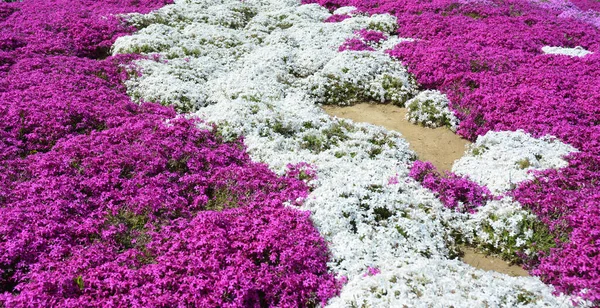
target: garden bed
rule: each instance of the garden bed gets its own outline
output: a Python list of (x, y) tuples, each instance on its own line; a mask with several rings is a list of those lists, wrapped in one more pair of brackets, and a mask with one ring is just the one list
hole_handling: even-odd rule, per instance
[[(0, 3), (0, 135), (0, 220), (7, 222), (0, 227), (0, 306), (220, 306), (225, 307), (404, 306), (595, 306), (599, 301), (600, 195), (598, 53), (599, 35), (594, 3), (583, 1), (570, 3), (526, 1), (379, 1), (325, 0), (303, 5), (298, 1), (238, 0), (115, 2), (109, 5), (59, 1), (50, 4), (33, 1)], [(349, 120), (330, 116), (319, 106), (350, 106), (367, 101), (381, 103), (386, 124), (394, 106), (405, 107), (410, 123), (399, 121), (400, 133), (360, 121), (368, 114)], [(454, 146), (443, 149), (458, 158), (450, 172), (438, 172), (418, 146), (401, 132), (419, 125), (436, 134), (443, 132)], [(533, 276), (513, 276), (474, 268), (459, 259), (464, 244), (524, 266)], [(445, 156), (435, 164), (447, 171), (450, 157), (431, 149), (431, 157)], [(463, 155), (455, 155), (463, 141), (453, 131), (472, 142)]]

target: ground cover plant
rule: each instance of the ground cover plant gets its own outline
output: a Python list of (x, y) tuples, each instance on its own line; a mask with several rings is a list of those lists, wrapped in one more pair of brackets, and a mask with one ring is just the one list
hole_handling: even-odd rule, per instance
[(314, 227), (307, 213), (288, 207), (300, 204), (310, 191), (305, 182), (311, 174), (309, 165), (289, 165), (289, 174), (277, 176), (263, 164), (251, 162), (241, 139), (226, 141), (216, 133), (198, 128), (199, 122), (178, 117), (172, 108), (150, 103), (134, 104), (126, 94), (123, 79), (135, 72), (127, 68), (131, 56), (109, 57), (108, 50), (116, 38), (134, 30), (115, 14), (134, 12), (146, 13), (167, 3), (160, 1), (99, 3), (83, 1), (0, 3), (2, 35), (0, 89), (1, 140), (0, 218), (0, 307), (155, 306), (313, 306), (325, 301), (337, 292), (337, 282), (326, 266), (329, 255), (326, 243)]
[(573, 18), (583, 22), (588, 23), (596, 27), (600, 27), (600, 16), (598, 13), (598, 5), (596, 1), (577, 0), (571, 1), (551, 0), (549, 1), (535, 1), (534, 3), (539, 6), (552, 11), (560, 18), (564, 18), (569, 19)]
[[(320, 0), (303, 6), (300, 0), (208, 0), (77, 2), (27, 0), (23, 2), (0, 2), (0, 160), (0, 306), (171, 306), (226, 307), (539, 306), (598, 306), (599, 114), (598, 105), (598, 18), (593, 1), (474, 1)], [(372, 125), (328, 117), (317, 104), (347, 105), (366, 101), (407, 106), (409, 121), (426, 127), (445, 126), (475, 142), (448, 174), (438, 174), (430, 163), (418, 161), (401, 134)], [(534, 277), (515, 277), (476, 269), (460, 261), (458, 245), (466, 243), (528, 266)]]
[[(452, 108), (461, 121), (457, 133), (473, 140), (491, 130), (513, 130), (522, 129), (536, 137), (550, 134), (581, 151), (568, 156), (569, 166), (559, 170), (538, 173), (535, 179), (519, 186), (512, 194), (523, 206), (532, 210), (556, 234), (556, 246), (533, 265), (532, 272), (567, 292), (581, 292), (585, 297), (596, 301), (600, 299), (597, 287), (600, 283), (598, 232), (599, 184), (598, 162), (600, 125), (598, 64), (598, 40), (600, 33), (597, 28), (574, 18), (564, 19), (555, 12), (525, 1), (473, 2), (437, 1), (433, 2), (377, 1), (322, 1), (318, 3), (333, 9), (340, 6), (353, 5), (372, 14), (390, 12), (399, 18), (398, 35), (417, 39), (397, 46), (389, 53), (404, 62), (423, 87), (438, 89), (448, 95)], [(544, 55), (542, 51), (543, 46), (579, 47), (594, 52), (584, 57)], [(585, 2), (573, 2), (583, 10), (593, 9)]]

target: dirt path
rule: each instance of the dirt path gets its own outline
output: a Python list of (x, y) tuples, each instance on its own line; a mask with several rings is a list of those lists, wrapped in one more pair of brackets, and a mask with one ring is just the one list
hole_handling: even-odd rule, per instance
[[(350, 119), (356, 122), (365, 122), (382, 126), (390, 130), (399, 131), (409, 143), (411, 148), (418, 156), (420, 160), (430, 161), (441, 171), (450, 171), (453, 163), (463, 155), (470, 142), (460, 137), (446, 128), (427, 128), (410, 123), (405, 117), (408, 109), (390, 105), (364, 103), (347, 107), (329, 106), (322, 107), (330, 115)], [(516, 265), (510, 265), (505, 261), (499, 258), (486, 255), (471, 247), (460, 247), (464, 254), (461, 260), (476, 268), (495, 271), (512, 276), (529, 276), (527, 271)]]
[(473, 248), (469, 247), (460, 247), (464, 255), (461, 259), (464, 262), (476, 268), (477, 268), (489, 271), (494, 271), (506, 274), (512, 276), (529, 276), (528, 272), (519, 266), (515, 265), (511, 265), (507, 262), (497, 257), (488, 256), (480, 252)]
[(460, 158), (464, 154), (466, 145), (471, 143), (455, 134), (447, 128), (427, 128), (410, 123), (405, 117), (407, 109), (391, 105), (375, 104), (364, 103), (347, 107), (329, 106), (323, 106), (323, 109), (330, 115), (350, 119), (356, 122), (367, 122), (373, 124), (382, 126), (390, 130), (400, 132), (409, 143), (411, 148), (418, 156), (420, 160), (429, 161), (435, 165), (441, 171), (450, 170), (455, 160)]

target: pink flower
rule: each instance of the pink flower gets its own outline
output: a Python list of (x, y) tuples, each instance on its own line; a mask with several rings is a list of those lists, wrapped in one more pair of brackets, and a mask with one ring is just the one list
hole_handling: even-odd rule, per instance
[(374, 276), (380, 273), (380, 270), (378, 268), (369, 266), (368, 268), (367, 266), (367, 271), (363, 276), (365, 277), (370, 276)]

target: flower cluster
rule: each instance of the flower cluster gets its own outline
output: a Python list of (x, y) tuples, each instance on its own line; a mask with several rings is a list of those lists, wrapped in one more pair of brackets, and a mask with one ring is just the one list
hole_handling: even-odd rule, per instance
[(351, 16), (346, 14), (342, 15), (341, 15), (336, 14), (332, 15), (323, 21), (326, 22), (331, 23), (335, 23), (340, 22), (346, 19), (351, 18)]
[(448, 107), (449, 101), (445, 95), (435, 90), (427, 90), (418, 94), (418, 95), (406, 102), (406, 107), (408, 110), (406, 117), (410, 122), (432, 128), (446, 126), (450, 128), (451, 130), (456, 131), (458, 124), (458, 120), (453, 113)]
[(600, 158), (596, 155), (589, 153), (574, 153), (569, 156), (569, 167), (558, 170), (550, 170), (538, 172), (534, 180), (525, 183), (516, 189), (514, 193), (515, 199), (534, 212), (550, 229), (556, 236), (557, 248), (551, 251), (540, 259), (539, 263), (532, 272), (550, 282), (569, 290), (587, 290), (584, 295), (594, 301), (600, 301), (600, 295), (597, 288), (600, 283), (600, 275), (598, 269), (600, 262), (600, 190), (597, 185), (600, 180)]
[(354, 32), (356, 37), (352, 38), (348, 38), (339, 48), (339, 51), (349, 50), (360, 51), (373, 51), (376, 49), (370, 45), (374, 45), (376, 47), (383, 41), (387, 40), (387, 36), (383, 33), (379, 31), (364, 29), (362, 29)]
[(582, 22), (590, 24), (596, 27), (600, 27), (600, 14), (598, 14), (600, 7), (596, 1), (580, 0), (549, 0), (545, 1), (537, 0), (532, 0), (533, 3), (539, 6), (552, 11), (560, 18), (571, 19), (575, 19)]
[(1, 229), (2, 238), (10, 239), (1, 243), (4, 292), (14, 292), (14, 296), (5, 293), (2, 298), (8, 306), (32, 302), (73, 306), (102, 306), (117, 302), (134, 305), (145, 302), (168, 306), (177, 304), (251, 306), (264, 302), (285, 306), (320, 302), (335, 294), (335, 280), (327, 271), (327, 247), (312, 224), (308, 214), (285, 208), (283, 203), (306, 198), (307, 186), (299, 180), (278, 177), (263, 165), (252, 163), (239, 142), (223, 143), (210, 132), (197, 130), (194, 121), (177, 119), (164, 123), (164, 118), (141, 113), (120, 126), (59, 141), (49, 153), (29, 156), (22, 174), (6, 196), (0, 217), (6, 222)]
[[(568, 156), (569, 165), (561, 170), (538, 173), (533, 181), (518, 188), (514, 194), (515, 199), (531, 210), (553, 229), (560, 229), (556, 234), (556, 242), (561, 244), (542, 259), (540, 266), (532, 272), (566, 292), (573, 292), (591, 300), (600, 301), (598, 249), (598, 215), (594, 212), (600, 181), (596, 172), (600, 150), (600, 108), (597, 103), (600, 99), (600, 54), (600, 36), (593, 18), (581, 12), (598, 7), (590, 1), (554, 1), (547, 6), (545, 1), (458, 1), (448, 0), (432, 1), (378, 0), (366, 1), (344, 0), (313, 1), (332, 9), (347, 5), (354, 5), (361, 11), (374, 14), (393, 13), (399, 20), (398, 34), (416, 41), (398, 44), (390, 53), (407, 65), (423, 87), (437, 89), (446, 94), (451, 102), (451, 108), (460, 120), (459, 134), (473, 140), (491, 130), (496, 131), (521, 129), (537, 138), (549, 134), (582, 151)], [(542, 49), (547, 46), (574, 48), (579, 46), (593, 53), (581, 57), (543, 54)], [(582, 255), (573, 251), (586, 251)]]
[(533, 264), (541, 254), (546, 253), (556, 247), (554, 236), (545, 224), (538, 219), (530, 210), (523, 209), (519, 203), (508, 197), (487, 201), (484, 206), (478, 207), (476, 212), (467, 214), (464, 220), (455, 224), (457, 230), (461, 235), (464, 242), (477, 247), (486, 252), (498, 255), (510, 262), (523, 265), (527, 267)]
[(132, 12), (146, 13), (166, 3), (162, 1), (113, 1), (109, 4), (86, 1), (27, 1), (16, 3), (0, 3), (0, 116), (0, 221), (0, 307), (57, 306), (65, 307), (148, 306), (294, 307), (318, 305), (336, 294), (340, 287), (326, 265), (330, 257), (326, 242), (313, 225), (309, 213), (285, 206), (301, 204), (310, 190), (304, 179), (315, 175), (308, 165), (291, 166), (287, 176), (278, 176), (264, 164), (252, 162), (241, 139), (226, 142), (214, 126), (199, 130), (200, 121), (178, 117), (173, 108), (150, 103), (134, 104), (126, 94), (123, 80), (134, 72), (127, 67), (132, 56), (107, 57), (109, 48), (116, 38), (131, 31), (116, 14)]
[(372, 51), (376, 50), (374, 48), (370, 46), (362, 40), (358, 38), (349, 38), (340, 46), (338, 50), (341, 51), (347, 50), (360, 51)]
[[(141, 0), (137, 1), (121, 0), (109, 1), (111, 2), (81, 1), (68, 2), (63, 1), (24, 3), (10, 1), (0, 2), (0, 20), (3, 30), (0, 36), (0, 50), (17, 56), (27, 56), (31, 54), (64, 55), (86, 57), (95, 59), (104, 58), (108, 55), (111, 45), (117, 37), (130, 33), (134, 29), (124, 24), (119, 14), (134, 12), (145, 13), (172, 1), (166, 0)], [(35, 16), (43, 16), (43, 18), (32, 18)]]
[(513, 190), (520, 183), (527, 180), (534, 180), (533, 170), (558, 169), (568, 166), (565, 156), (577, 151), (574, 147), (563, 143), (555, 137), (547, 136), (536, 138), (520, 130), (496, 132), (491, 131), (477, 138), (476, 142), (471, 145), (467, 153), (453, 164), (452, 171), (458, 175), (464, 175), (481, 185), (486, 186), (494, 194), (501, 195), (508, 191)]
[(439, 174), (431, 162), (426, 162), (416, 161), (413, 165), (410, 171), (409, 176), (422, 183), (422, 185), (436, 193), (438, 197), (447, 207), (461, 211), (465, 211), (473, 213), (477, 207), (483, 206), (489, 200), (495, 199), (487, 188), (469, 180), (468, 178), (464, 178), (448, 172), (443, 175)]
[(598, 1), (588, 0), (571, 0), (572, 3), (582, 10), (586, 11), (591, 10), (598, 12), (600, 12), (600, 5)]
[[(356, 47), (352, 40), (357, 40), (358, 44), (364, 44), (366, 49), (357, 46), (358, 51), (348, 50), (340, 53), (323, 66), (321, 70), (306, 79), (310, 92), (317, 102), (325, 104), (350, 105), (359, 102), (371, 101), (378, 102), (389, 102), (401, 106), (416, 93), (416, 84), (412, 76), (408, 75), (406, 69), (383, 53), (372, 53), (374, 48), (357, 39), (351, 39), (340, 46)], [(351, 45), (343, 45), (347, 43)]]

